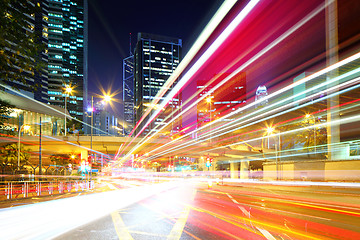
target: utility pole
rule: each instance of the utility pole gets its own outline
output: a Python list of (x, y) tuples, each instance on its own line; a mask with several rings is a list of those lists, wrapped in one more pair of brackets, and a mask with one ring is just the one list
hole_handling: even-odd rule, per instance
[(39, 141), (39, 175), (42, 175), (42, 130), (41, 115), (40, 118), (40, 126), (39, 124), (40, 128)]
[[(327, 66), (330, 66), (338, 62), (338, 17), (337, 0), (326, 0), (325, 4), (326, 4), (325, 12), (326, 20), (326, 40)], [(327, 138), (328, 156), (328, 160), (333, 160), (337, 159), (340, 154), (339, 153), (335, 146), (336, 144), (340, 143), (340, 124), (336, 121), (340, 119), (339, 112), (339, 96), (335, 95), (327, 100)], [(338, 76), (338, 69), (335, 69), (327, 74), (327, 80), (331, 80)], [(335, 82), (328, 86), (328, 89), (338, 85), (338, 82)], [(338, 91), (338, 89), (327, 93), (331, 94)]]

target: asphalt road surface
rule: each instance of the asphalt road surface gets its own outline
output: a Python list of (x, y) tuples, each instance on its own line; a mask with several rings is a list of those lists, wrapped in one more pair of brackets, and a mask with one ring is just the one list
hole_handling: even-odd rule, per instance
[(210, 188), (207, 183), (191, 182), (186, 182), (169, 190), (154, 195), (141, 201), (77, 228), (58, 237), (57, 239), (165, 239), (272, 239), (360, 239), (360, 190), (356, 188), (346, 188), (326, 186), (289, 186), (262, 184), (256, 184), (218, 185), (213, 183)]

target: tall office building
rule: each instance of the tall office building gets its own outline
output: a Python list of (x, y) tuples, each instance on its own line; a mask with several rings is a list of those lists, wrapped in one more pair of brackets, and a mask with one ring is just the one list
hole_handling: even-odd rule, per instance
[(122, 122), (123, 128), (123, 133), (124, 135), (128, 135), (133, 129), (134, 125), (134, 114), (135, 116), (134, 109), (134, 57), (131, 53), (131, 56), (128, 57), (123, 60), (123, 103), (124, 109), (123, 124)]
[[(198, 115), (197, 124), (198, 128), (211, 121), (218, 118), (225, 116), (230, 113), (238, 109), (243, 106), (246, 102), (246, 72), (240, 72), (235, 76), (230, 79), (220, 88), (214, 91), (213, 89), (217, 84), (230, 75), (229, 73), (225, 73), (214, 76), (216, 79), (213, 83), (209, 84), (207, 80), (201, 80), (197, 82), (197, 88), (199, 92), (198, 98), (205, 96), (207, 97), (203, 101), (198, 103), (197, 108), (197, 117)], [(222, 121), (231, 121), (232, 119), (228, 117), (224, 117)], [(211, 100), (206, 101), (208, 97)]]
[[(177, 38), (173, 38), (151, 34), (143, 33), (138, 33), (138, 37), (135, 52), (135, 59), (134, 57), (135, 67), (134, 77), (135, 107), (136, 111), (135, 118), (136, 123), (140, 120), (148, 108), (156, 109), (158, 107), (150, 104), (154, 100), (156, 95), (163, 86), (166, 81), (176, 68), (181, 60), (182, 40)], [(165, 117), (169, 115), (170, 111), (179, 110), (180, 108), (180, 99), (178, 97), (173, 99), (156, 119), (156, 120), (149, 125), (142, 134), (145, 135), (156, 128), (156, 126), (164, 124)], [(146, 119), (137, 127), (136, 132), (140, 131), (148, 119)], [(171, 131), (176, 131), (181, 127), (177, 124), (172, 127)], [(160, 102), (165, 98), (161, 97)]]
[(122, 129), (118, 127), (118, 118), (117, 118), (111, 113), (106, 109), (106, 104), (104, 101), (100, 101), (94, 104), (94, 110), (93, 115), (94, 119), (93, 124), (94, 128), (93, 131), (93, 135), (100, 136), (112, 135), (114, 136), (121, 135), (122, 132), (119, 130)]
[[(2, 35), (1, 46), (3, 53), (2, 60), (6, 59), (9, 63), (1, 65), (1, 80), (8, 85), (17, 90), (13, 91), (9, 90), (9, 92), (17, 94), (18, 92), (36, 100), (43, 102), (47, 102), (48, 97), (47, 66), (47, 52), (46, 47), (48, 43), (47, 36), (47, 22), (48, 8), (47, 1), (43, 0), (35, 0), (37, 1), (23, 3), (19, 2), (13, 2), (7, 6), (1, 6), (4, 12), (7, 20), (10, 20), (8, 26), (4, 26)], [(36, 46), (31, 46), (33, 45), (24, 40), (35, 40)], [(17, 12), (23, 12), (22, 16), (18, 15)]]
[(87, 0), (48, 0), (48, 88), (49, 104), (60, 106), (65, 106), (65, 99), (64, 90), (65, 86), (70, 85), (74, 87), (72, 93), (67, 99), (67, 109), (70, 114), (78, 119), (83, 120), (83, 111), (84, 99), (86, 99), (87, 87)]
[[(43, 0), (36, 0), (36, 4), (38, 8), (34, 15), (34, 30), (37, 37), (46, 47), (48, 44), (48, 2)], [(34, 82), (37, 87), (34, 93), (34, 99), (43, 102), (47, 103), (48, 99), (48, 70), (46, 66), (45, 68), (35, 72), (34, 77)], [(48, 63), (48, 59), (47, 50), (46, 50), (39, 53), (38, 60), (39, 62), (43, 62), (47, 67)]]

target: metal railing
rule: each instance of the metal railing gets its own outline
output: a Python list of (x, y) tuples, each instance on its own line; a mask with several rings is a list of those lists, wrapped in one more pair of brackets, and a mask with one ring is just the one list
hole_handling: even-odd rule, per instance
[(51, 177), (53, 178), (42, 179), (34, 180), (36, 179), (1, 181), (0, 184), (0, 200), (5, 200), (25, 198), (31, 197), (48, 196), (57, 194), (72, 193), (93, 190), (95, 186), (93, 179), (81, 179), (57, 178)]

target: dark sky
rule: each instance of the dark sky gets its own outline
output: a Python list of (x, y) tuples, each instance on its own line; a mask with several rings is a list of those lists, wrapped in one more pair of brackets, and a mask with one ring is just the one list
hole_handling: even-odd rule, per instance
[[(132, 33), (132, 48), (134, 48), (136, 41), (138, 32), (144, 32), (180, 38), (183, 40), (183, 57), (187, 51), (221, 4), (222, 0), (133, 0), (129, 1), (115, 0), (88, 0), (89, 4), (89, 54), (88, 58), (89, 62), (88, 70), (89, 76), (89, 94), (101, 94), (100, 88), (107, 90), (111, 87), (112, 91), (120, 91), (116, 98), (121, 100), (122, 70), (122, 59), (129, 56), (130, 46), (129, 34)], [(116, 112), (120, 113), (119, 108)]]

